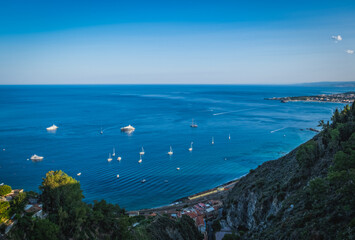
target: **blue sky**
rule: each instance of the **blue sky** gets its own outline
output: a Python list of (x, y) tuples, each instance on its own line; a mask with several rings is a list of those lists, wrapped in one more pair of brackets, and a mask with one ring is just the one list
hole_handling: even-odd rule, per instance
[[(13, 1), (0, 1), (0, 84), (176, 84), (280, 84), (323, 81), (353, 81), (355, 72), (355, 55), (348, 50), (355, 50), (355, 1), (349, 1), (163, 1)], [(340, 35), (342, 41), (336, 41), (330, 37)]]

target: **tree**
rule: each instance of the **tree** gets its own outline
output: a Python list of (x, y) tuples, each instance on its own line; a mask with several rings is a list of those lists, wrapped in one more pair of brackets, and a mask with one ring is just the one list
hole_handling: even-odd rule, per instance
[(27, 201), (27, 197), (26, 193), (22, 192), (23, 193), (19, 193), (19, 195), (14, 198), (11, 202), (11, 208), (13, 213), (18, 213), (22, 212), (24, 207), (25, 207)]
[(72, 208), (70, 207), (74, 205), (81, 202), (83, 197), (79, 182), (66, 174), (60, 170), (58, 171), (50, 171), (46, 174), (46, 178), (44, 178), (41, 186), (39, 187), (42, 192), (41, 196), (44, 206), (45, 210), (51, 213), (58, 213), (60, 207), (65, 210)]
[(59, 226), (46, 219), (37, 219), (34, 221), (34, 225), (33, 230), (30, 235), (30, 238), (34, 240), (45, 240), (49, 239), (54, 240), (58, 239), (59, 230)]
[(80, 233), (80, 229), (85, 222), (87, 217), (88, 206), (82, 201), (83, 197), (79, 182), (61, 171), (51, 171), (46, 174), (46, 178), (44, 178), (40, 189), (42, 192), (41, 198), (42, 198), (44, 210), (48, 211), (50, 219), (55, 223), (58, 224), (66, 237), (72, 237)]
[(300, 146), (297, 152), (296, 157), (297, 160), (299, 164), (303, 167), (309, 167), (313, 166), (313, 165), (317, 159), (319, 154), (318, 150), (318, 146), (316, 142), (314, 140), (310, 140), (310, 141)]
[(5, 201), (0, 201), (0, 223), (8, 219), (9, 218), (10, 206), (9, 202)]
[(11, 193), (12, 189), (9, 185), (4, 185), (0, 186), (0, 196), (4, 196), (10, 193)]

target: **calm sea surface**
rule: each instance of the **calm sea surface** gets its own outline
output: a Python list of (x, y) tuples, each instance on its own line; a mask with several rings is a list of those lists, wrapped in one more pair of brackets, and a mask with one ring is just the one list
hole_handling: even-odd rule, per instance
[[(265, 97), (325, 94), (349, 91), (354, 89), (282, 86), (135, 86), (0, 86), (0, 181), (13, 187), (37, 191), (46, 172), (53, 170), (62, 170), (80, 181), (86, 202), (103, 199), (115, 203), (129, 210), (163, 205), (190, 194), (205, 190), (241, 176), (265, 161), (278, 158), (313, 137), (315, 133), (304, 129), (317, 126), (319, 119), (329, 120), (334, 109), (344, 105), (331, 103), (285, 103), (264, 100)], [(120, 128), (129, 124), (133, 125), (136, 129), (132, 134), (121, 133)], [(33, 162), (27, 159), (34, 154), (44, 156), (43, 162)], [(55, 133), (47, 132), (46, 128), (55, 123), (59, 128)], [(111, 163), (107, 161), (108, 156), (115, 147), (116, 155)], [(145, 152), (142, 163), (138, 163), (140, 150), (143, 145)], [(198, 124), (198, 128), (190, 128), (192, 118)], [(167, 154), (171, 145), (174, 153), (170, 158)], [(193, 152), (187, 151), (193, 141)], [(123, 158), (120, 162), (116, 160), (119, 155)], [(210, 144), (213, 136), (215, 144)], [(146, 179), (146, 183), (141, 183), (142, 179)], [(102, 127), (103, 135), (99, 134)]]

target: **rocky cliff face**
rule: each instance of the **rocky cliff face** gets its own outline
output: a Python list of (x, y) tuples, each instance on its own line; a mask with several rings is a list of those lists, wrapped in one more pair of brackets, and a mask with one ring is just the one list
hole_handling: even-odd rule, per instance
[(275, 160), (266, 162), (241, 179), (231, 192), (225, 202), (225, 210), (227, 223), (237, 231), (245, 232), (244, 239), (299, 239), (299, 235), (292, 237), (292, 233), (282, 232), (275, 224), (282, 224), (287, 219), (296, 214), (302, 214), (302, 210), (305, 206), (307, 196), (303, 196), (301, 192), (308, 184), (311, 179), (326, 176), (328, 167), (331, 165), (333, 156), (335, 151), (331, 149), (325, 149), (321, 135), (317, 135), (312, 140), (317, 144), (317, 148), (320, 154), (311, 167), (301, 167), (296, 158), (298, 148), (294, 150), (285, 156)]

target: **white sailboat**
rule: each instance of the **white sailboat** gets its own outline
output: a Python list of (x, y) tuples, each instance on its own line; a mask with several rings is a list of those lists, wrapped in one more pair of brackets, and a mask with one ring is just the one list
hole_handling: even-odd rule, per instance
[(119, 178), (119, 174), (117, 174), (117, 178)]
[(112, 155), (114, 158), (115, 154), (115, 148), (113, 148), (113, 153)]
[(111, 154), (110, 152), (109, 154), (109, 158), (107, 160), (108, 162), (112, 161)]
[(194, 122), (193, 118), (192, 120), (192, 124), (190, 126), (193, 128), (197, 128), (199, 126), (195, 123)]
[(213, 146), (214, 142), (214, 137), (212, 137), (212, 142), (211, 142)]
[(192, 144), (193, 146), (193, 142), (191, 142), (191, 145), (189, 149), (187, 149), (191, 152), (193, 149)]
[(100, 134), (103, 134), (103, 130), (101, 126), (101, 129)]
[(142, 163), (142, 158), (140, 154), (140, 161), (139, 159), (138, 163)]
[(143, 146), (140, 153), (138, 154), (143, 155), (145, 154), (145, 152)]
[(179, 167), (176, 168), (178, 172), (180, 169)]
[(231, 137), (229, 133), (229, 137), (228, 137), (230, 141)]
[(78, 175), (76, 176), (81, 176), (81, 172), (80, 172), (76, 174)]
[(173, 155), (173, 151), (171, 145), (170, 148), (170, 152), (169, 150), (168, 155)]
[(120, 156), (116, 159), (119, 161), (121, 161), (122, 158)]

